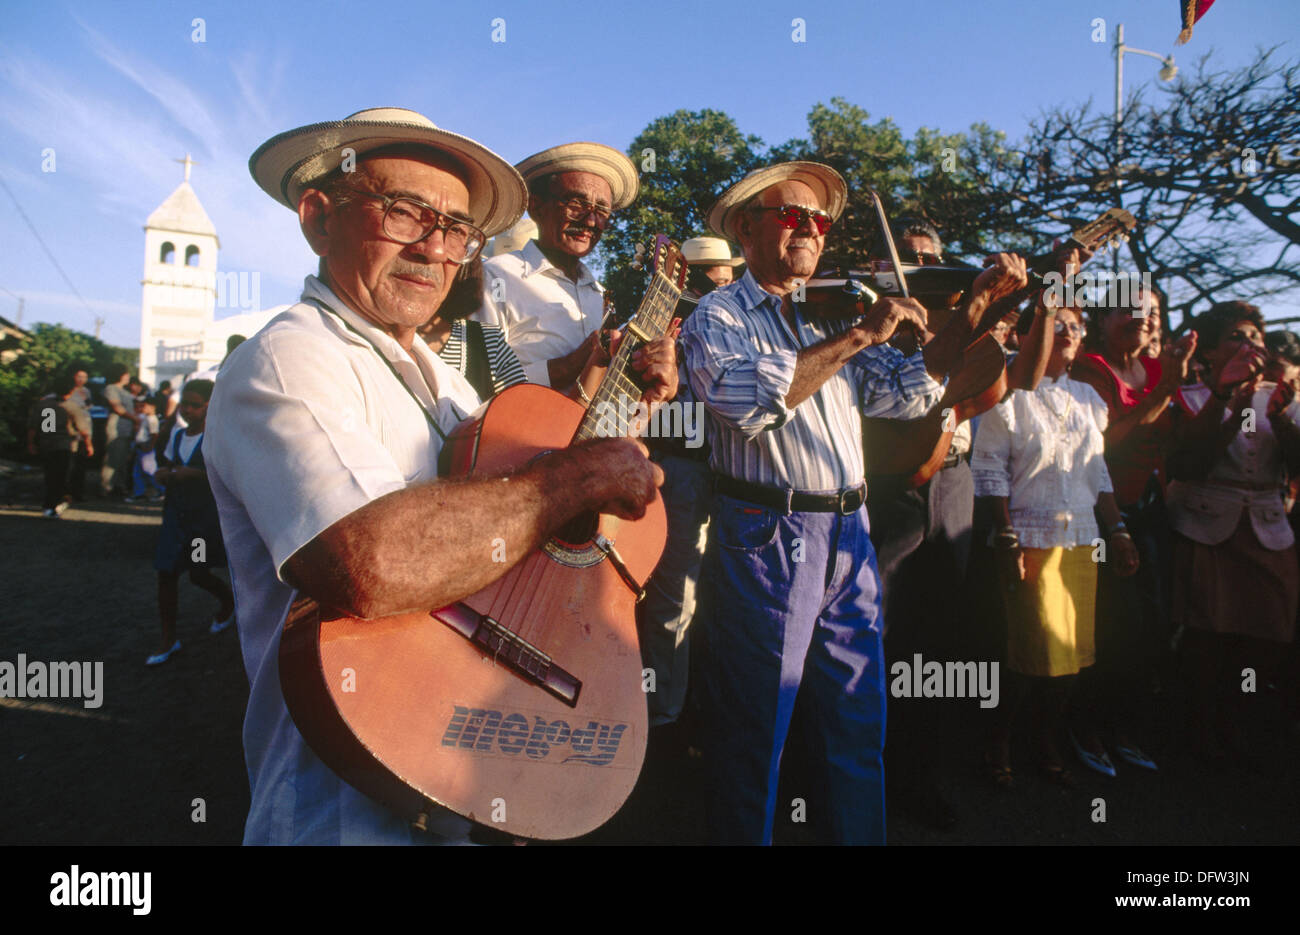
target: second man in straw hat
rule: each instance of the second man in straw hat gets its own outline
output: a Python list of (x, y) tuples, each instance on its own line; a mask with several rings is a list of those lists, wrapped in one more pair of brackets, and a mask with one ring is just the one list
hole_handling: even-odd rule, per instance
[(596, 143), (580, 142), (556, 146), (528, 157), (516, 166), (529, 188), (528, 212), (538, 227), (537, 237), (512, 253), (492, 257), (484, 265), (485, 305), (474, 317), (504, 329), (507, 340), (520, 359), (530, 382), (564, 389), (576, 380), (597, 344), (605, 309), (604, 290), (583, 260), (596, 247), (615, 212), (633, 203), (639, 187), (636, 169), (628, 158), (613, 148)]

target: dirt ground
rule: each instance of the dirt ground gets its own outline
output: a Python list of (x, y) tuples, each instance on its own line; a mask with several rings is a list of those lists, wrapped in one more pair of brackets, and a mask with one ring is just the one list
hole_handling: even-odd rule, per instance
[[(0, 844), (238, 844), (249, 799), (240, 732), (248, 688), (234, 631), (208, 635), (214, 600), (182, 581), (179, 634), (185, 648), (166, 665), (147, 669), (142, 663), (158, 641), (153, 551), (161, 507), (96, 500), (75, 506), (56, 521), (41, 517), (37, 474), (6, 472), (0, 492), (1, 660), (103, 661), (103, 705), (89, 710), (74, 700), (0, 700)], [(976, 702), (946, 704), (933, 721), (933, 744), (939, 752), (939, 784), (961, 819), (951, 831), (933, 831), (891, 807), (888, 837), (893, 844), (1293, 844), (1300, 840), (1300, 798), (1294, 794), (1300, 759), (1300, 733), (1275, 691), (1263, 690), (1252, 699), (1256, 714), (1243, 728), (1252, 753), (1210, 765), (1186, 751), (1181, 694), (1176, 685), (1151, 698), (1147, 750), (1161, 766), (1151, 774), (1121, 764), (1117, 780), (1076, 771), (1078, 788), (1062, 791), (1019, 769), (1015, 789), (998, 792), (977, 770), (983, 721)], [(637, 790), (616, 818), (583, 841), (594, 843), (700, 843), (704, 820), (698, 799), (699, 761), (688, 756), (681, 742), (654, 742)], [(800, 844), (807, 834), (784, 807), (778, 811), (777, 841)], [(1093, 821), (1098, 797), (1105, 800), (1106, 822)], [(200, 798), (205, 821), (194, 821)]]

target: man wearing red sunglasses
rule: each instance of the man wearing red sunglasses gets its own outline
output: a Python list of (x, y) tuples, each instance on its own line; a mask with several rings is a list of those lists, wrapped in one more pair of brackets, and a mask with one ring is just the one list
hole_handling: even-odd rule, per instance
[(837, 843), (884, 843), (884, 804), (881, 753), (885, 702), (879, 580), (866, 517), (861, 415), (919, 418), (940, 399), (942, 366), (930, 350), (908, 356), (884, 343), (901, 327), (924, 329), (926, 311), (912, 299), (883, 298), (856, 322), (823, 320), (806, 314), (801, 287), (816, 271), (827, 233), (846, 205), (847, 189), (840, 175), (825, 165), (797, 161), (754, 171), (724, 193), (708, 214), (713, 232), (741, 243), (748, 267), (741, 280), (706, 295), (683, 327), (682, 339), (692, 392), (704, 403), (715, 488), (710, 509), (715, 538), (703, 572), (715, 595), (706, 628), (710, 651), (701, 665), (702, 741), (707, 762), (707, 806), (711, 838), (722, 843), (771, 842), (781, 755), (797, 709), (811, 756), (806, 818), (819, 839)]

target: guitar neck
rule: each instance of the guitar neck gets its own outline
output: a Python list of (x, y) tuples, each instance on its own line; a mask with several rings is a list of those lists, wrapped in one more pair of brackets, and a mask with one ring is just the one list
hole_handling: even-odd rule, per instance
[(597, 437), (618, 437), (628, 434), (628, 421), (637, 408), (642, 392), (631, 371), (630, 359), (635, 350), (666, 333), (682, 291), (660, 271), (656, 270), (634, 318), (624, 328), (619, 347), (580, 424), (573, 441), (578, 442)]

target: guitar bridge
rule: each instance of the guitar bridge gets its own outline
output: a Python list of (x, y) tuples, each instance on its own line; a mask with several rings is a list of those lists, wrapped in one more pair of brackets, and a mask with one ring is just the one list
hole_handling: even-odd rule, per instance
[(430, 615), (463, 636), (482, 651), (504, 666), (571, 707), (576, 707), (582, 685), (581, 681), (558, 665), (543, 651), (527, 641), (493, 618), (479, 613), (463, 603), (457, 603), (430, 613)]

